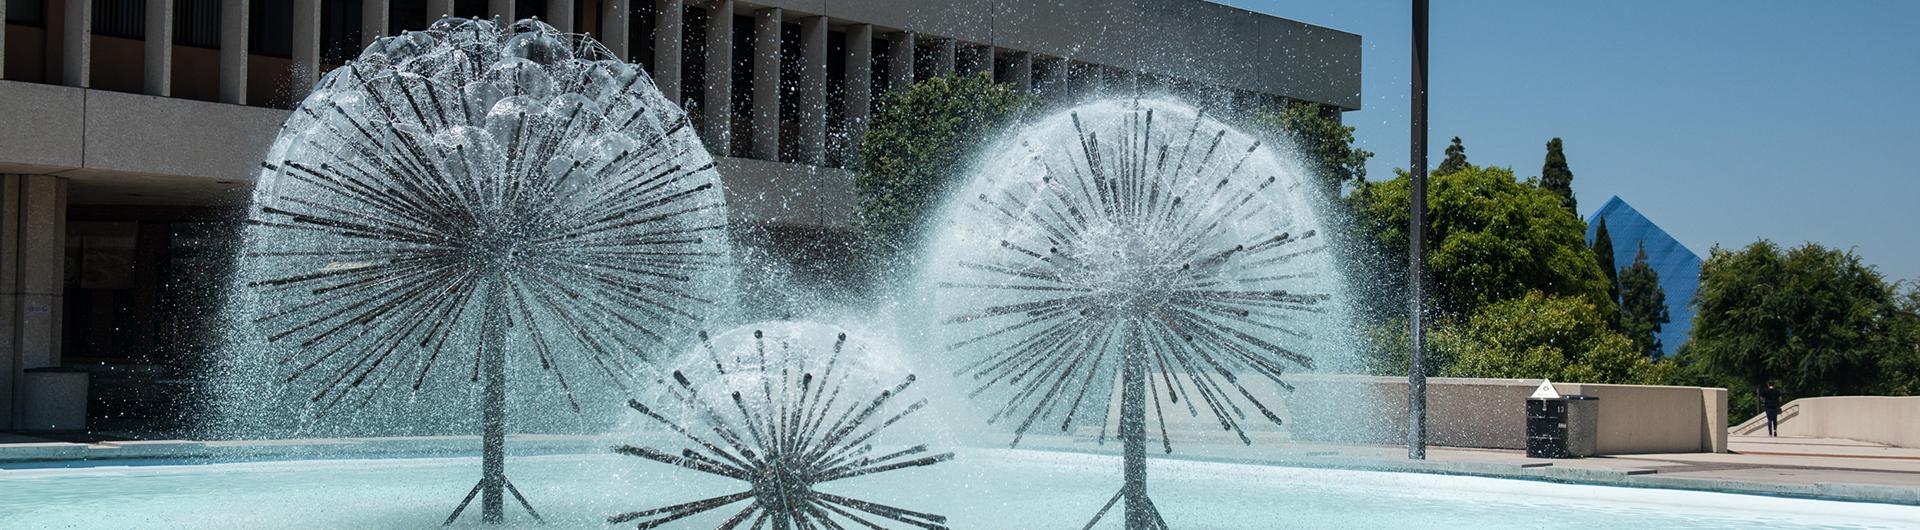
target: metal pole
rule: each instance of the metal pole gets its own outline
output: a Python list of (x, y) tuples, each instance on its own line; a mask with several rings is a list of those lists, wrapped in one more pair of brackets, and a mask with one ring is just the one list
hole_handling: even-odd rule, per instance
[(504, 465), (506, 378), (505, 363), (506, 317), (504, 286), (497, 279), (486, 301), (483, 340), (480, 345), (484, 372), (483, 409), (483, 466), (482, 489), (482, 521), (489, 524), (498, 524), (504, 521), (503, 491), (506, 484)]
[(1118, 434), (1123, 446), (1123, 458), (1125, 530), (1154, 530), (1156, 517), (1146, 491), (1145, 423), (1146, 395), (1145, 354), (1142, 350), (1129, 348), (1123, 360), (1121, 421)]
[(1427, 161), (1427, 102), (1428, 0), (1413, 0), (1412, 19), (1411, 155), (1409, 245), (1410, 330), (1408, 419), (1407, 434), (1408, 458), (1418, 460), (1426, 459), (1426, 417), (1427, 411), (1423, 312), (1425, 307), (1424, 274)]

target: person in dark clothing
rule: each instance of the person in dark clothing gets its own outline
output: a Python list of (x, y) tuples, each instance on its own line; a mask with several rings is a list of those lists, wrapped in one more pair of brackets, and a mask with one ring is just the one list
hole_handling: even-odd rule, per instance
[(1777, 424), (1778, 416), (1781, 410), (1781, 400), (1782, 394), (1774, 381), (1769, 381), (1758, 391), (1767, 419), (1767, 427), (1770, 438), (1777, 436)]

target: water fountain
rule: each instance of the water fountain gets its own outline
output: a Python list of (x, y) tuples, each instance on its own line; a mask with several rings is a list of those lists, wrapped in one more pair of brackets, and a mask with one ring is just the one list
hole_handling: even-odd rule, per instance
[[(628, 406), (694, 444), (677, 455), (651, 448), (621, 445), (616, 452), (749, 483), (745, 491), (610, 517), (612, 523), (639, 521), (637, 528), (652, 528), (744, 501), (748, 504), (720, 523), (719, 528), (838, 528), (841, 521), (880, 529), (870, 517), (933, 530), (945, 529), (946, 517), (821, 491), (817, 486), (833, 481), (933, 465), (953, 458), (953, 453), (929, 454), (925, 443), (877, 455), (875, 445), (883, 431), (926, 407), (925, 398), (888, 413), (890, 404), (916, 380), (910, 373), (898, 384), (885, 389), (873, 366), (858, 362), (870, 358), (867, 342), (836, 327), (806, 322), (773, 322), (745, 326), (710, 341), (704, 334), (699, 353), (688, 355), (687, 369), (674, 371), (663, 400), (672, 402), (662, 411), (634, 399)], [(690, 422), (668, 418), (674, 408)], [(866, 398), (868, 388), (878, 391), (876, 397)]]
[[(626, 393), (629, 380), (649, 380), (653, 356), (677, 347), (677, 337), (692, 336), (715, 308), (731, 273), (724, 201), (713, 162), (676, 106), (662, 98), (641, 69), (617, 60), (592, 39), (562, 33), (534, 20), (502, 27), (491, 21), (447, 18), (422, 31), (377, 40), (357, 59), (328, 74), (288, 120), (262, 166), (245, 236), (232, 363), (239, 372), (270, 363), (284, 385), (307, 392), (305, 414), (324, 416), (342, 407), (362, 409), (383, 392), (421, 394), (435, 384), (480, 388), (483, 476), (447, 520), (452, 523), (478, 494), (485, 522), (503, 521), (503, 493), (511, 493), (536, 519), (540, 516), (504, 473), (507, 405), (562, 398), (573, 413), (612, 400), (607, 389)], [(393, 422), (411, 416), (386, 409)]]
[[(1164, 453), (1198, 424), (1242, 447), (1280, 428), (1289, 373), (1341, 364), (1346, 292), (1325, 239), (1334, 225), (1318, 212), (1289, 157), (1184, 103), (1157, 99), (1099, 101), (1027, 123), (989, 152), (943, 211), (927, 249), (924, 300), (933, 348), (882, 345), (887, 333), (794, 322), (757, 323), (707, 338), (735, 289), (719, 176), (681, 114), (637, 71), (589, 40), (540, 25), (445, 19), (428, 30), (383, 39), (324, 79), (282, 128), (258, 181), (229, 311), (233, 322), (211, 386), (219, 433), (242, 438), (226, 453), (194, 441), (90, 448), (86, 451), (163, 454), (139, 465), (75, 462), (0, 467), (0, 520), (12, 527), (316, 527), (387, 528), (438, 522), (442, 499), (472, 485), (448, 523), (478, 497), (484, 523), (505, 522), (505, 494), (554, 527), (675, 526), (1000, 528), (1124, 526), (1129, 529), (1378, 526), (1391, 516), (1449, 528), (1512, 525), (1514, 514), (1552, 514), (1555, 525), (1669, 527), (1910, 525), (1920, 511), (1902, 506), (1354, 470), (1308, 459), (1145, 458), (1156, 437)], [(469, 456), (341, 453), (339, 440), (287, 441), (321, 448), (303, 459), (279, 459), (259, 437), (465, 433), (482, 431), (481, 479), (474, 485)], [(952, 426), (972, 430), (954, 409), (922, 412), (966, 393), (987, 404), (992, 421), (1012, 423), (1013, 446), (1056, 430), (1120, 441), (1121, 455), (950, 444)], [(602, 434), (624, 418), (616, 449), (515, 457), (513, 482), (505, 472), (506, 430)], [(940, 374), (914, 379), (910, 363), (954, 365), (961, 390)], [(1080, 492), (1117, 479), (1122, 486), (1104, 505)], [(910, 387), (937, 397), (901, 404)], [(923, 360), (905, 351), (939, 349)]]
[(1068, 110), (1020, 130), (992, 152), (937, 222), (927, 274), (942, 336), (976, 396), (997, 392), (990, 422), (1013, 420), (1013, 445), (1043, 420), (1067, 432), (1077, 419), (1106, 414), (1114, 392), (1120, 399), (1117, 439), (1123, 446), (1124, 485), (1093, 518), (1096, 523), (1118, 502), (1124, 499), (1126, 528), (1140, 530), (1167, 527), (1146, 490), (1147, 405), (1154, 406), (1164, 452), (1173, 452), (1162, 401), (1184, 405), (1188, 416), (1206, 415), (1249, 445), (1245, 421), (1281, 423), (1270, 402), (1249, 389), (1246, 380), (1261, 379), (1290, 390), (1282, 375), (1293, 368), (1313, 369), (1316, 336), (1342, 328), (1333, 294), (1344, 292), (1320, 234), (1327, 228), (1308, 197), (1299, 172), (1259, 141), (1183, 104), (1162, 100), (1104, 101)]

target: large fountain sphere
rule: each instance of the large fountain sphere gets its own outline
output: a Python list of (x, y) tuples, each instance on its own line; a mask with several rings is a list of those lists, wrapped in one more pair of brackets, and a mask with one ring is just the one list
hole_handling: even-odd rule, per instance
[(1303, 171), (1276, 149), (1185, 104), (1167, 100), (1113, 100), (1072, 108), (1017, 130), (988, 153), (936, 222), (924, 275), (937, 338), (971, 390), (990, 397), (992, 420), (1010, 422), (1017, 437), (1032, 431), (1059, 434), (1077, 425), (1104, 428), (1123, 367), (1135, 362), (1147, 378), (1140, 391), (1165, 404), (1147, 413), (1164, 427), (1167, 416), (1195, 418), (1247, 441), (1246, 429), (1272, 429), (1278, 421), (1270, 409), (1285, 392), (1284, 373), (1314, 368), (1317, 358), (1337, 356), (1329, 338), (1344, 337), (1344, 289), (1326, 241), (1329, 227)]
[(327, 74), (285, 124), (262, 165), (249, 215), (219, 383), (226, 426), (272, 426), (360, 434), (471, 432), (476, 396), (500, 377), (515, 431), (566, 430), (598, 415), (609, 422), (634, 385), (658, 379), (651, 365), (679, 352), (720, 307), (732, 275), (723, 195), (713, 162), (678, 107), (663, 98), (640, 67), (620, 61), (595, 41), (528, 20), (502, 28), (492, 21), (448, 18), (423, 31), (378, 39), (355, 60)]

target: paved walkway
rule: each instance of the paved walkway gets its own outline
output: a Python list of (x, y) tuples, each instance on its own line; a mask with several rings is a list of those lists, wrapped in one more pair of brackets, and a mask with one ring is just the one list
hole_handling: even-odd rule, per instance
[[(1838, 500), (1920, 505), (1920, 449), (1889, 447), (1845, 439), (1731, 437), (1728, 454), (1701, 453), (1628, 455), (1561, 460), (1527, 458), (1521, 451), (1431, 447), (1425, 461), (1407, 460), (1404, 447), (1316, 444), (1262, 440), (1251, 447), (1236, 443), (1176, 442), (1176, 452), (1165, 457), (1292, 466), (1451, 474), (1641, 487), (1655, 487), (1779, 495)], [(48, 461), (144, 458), (261, 458), (402, 455), (469, 451), (478, 445), (477, 437), (432, 437), (245, 441), (109, 440), (28, 436), (0, 433), (0, 468), (45, 465)], [(515, 435), (509, 445), (517, 453), (576, 453), (606, 450), (608, 440), (587, 436)], [(1020, 447), (1111, 454), (1119, 448), (1111, 441), (1103, 448), (1089, 437), (1029, 437)], [(1156, 440), (1151, 453), (1162, 457)]]
[[(1577, 459), (1528, 459), (1522, 451), (1430, 447), (1425, 461), (1407, 461), (1405, 447), (1283, 443), (1252, 447), (1235, 444), (1179, 444), (1173, 457), (1313, 467), (1329, 467), (1456, 474), (1641, 487), (1658, 487), (1920, 505), (1920, 449), (1890, 447), (1851, 440), (1732, 437), (1727, 454), (1702, 453), (1626, 455)], [(1099, 450), (1086, 440), (1060, 439), (1042, 440), (1036, 446), (1077, 452)]]

